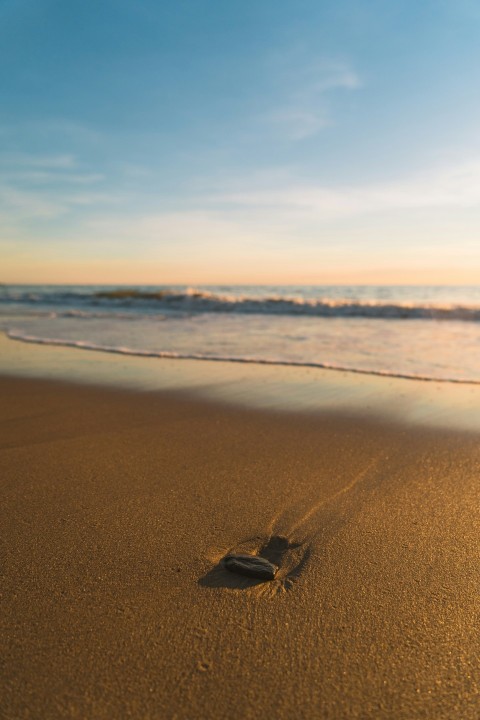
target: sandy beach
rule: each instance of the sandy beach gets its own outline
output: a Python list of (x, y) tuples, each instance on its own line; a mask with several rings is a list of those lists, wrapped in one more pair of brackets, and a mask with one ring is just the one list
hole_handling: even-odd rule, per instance
[[(480, 712), (478, 619), (480, 525), (478, 432), (434, 427), (373, 414), (268, 410), (205, 399), (185, 390), (144, 391), (4, 374), (1, 380), (2, 611), (0, 618), (3, 666), (1, 676), (2, 717), (11, 720), (27, 718), (403, 718), (477, 718)], [(228, 552), (258, 553), (280, 566), (272, 582), (260, 582), (229, 573), (220, 562)]]
[(0, 224), (0, 720), (480, 720), (480, 97), (474, 80), (480, 64), (480, 6), (473, 2), (203, 2), (7, 0), (0, 4), (2, 65)]

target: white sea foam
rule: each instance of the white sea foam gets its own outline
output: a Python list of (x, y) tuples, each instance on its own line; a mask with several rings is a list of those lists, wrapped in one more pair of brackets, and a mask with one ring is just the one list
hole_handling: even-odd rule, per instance
[(154, 358), (196, 360), (282, 366), (315, 368), (361, 374), (422, 381), (479, 385), (480, 380), (449, 377), (437, 377), (419, 374), (397, 372), (375, 368), (369, 369), (339, 365), (325, 362), (306, 362), (271, 358), (212, 355), (199, 353), (185, 353), (169, 351), (159, 351), (136, 349), (120, 346), (110, 346), (77, 340), (70, 340), (33, 336), (17, 330), (9, 330), (6, 334), (10, 339), (28, 343), (75, 348), (115, 354)]
[(290, 295), (286, 293), (225, 293), (203, 289), (189, 288), (181, 290), (168, 289), (122, 289), (116, 290), (106, 289), (95, 291), (49, 291), (39, 292), (7, 290), (0, 297), (0, 302), (19, 305), (74, 306), (60, 311), (65, 318), (69, 314), (80, 318), (101, 317), (101, 310), (89, 310), (89, 308), (100, 308), (105, 311), (116, 312), (120, 309), (129, 309), (123, 316), (130, 319), (135, 312), (145, 312), (180, 311), (188, 313), (226, 313), (309, 316), (314, 317), (346, 317), (355, 318), (456, 320), (476, 322), (480, 321), (480, 304), (432, 301), (428, 302), (371, 299), (320, 296)]
[(147, 287), (123, 288), (80, 286), (0, 286), (0, 329), (15, 330), (9, 336), (72, 347), (143, 356), (200, 359), (326, 368), (382, 375), (456, 382), (480, 382), (480, 286), (462, 287), (398, 287), (308, 286), (300, 287), (224, 286), (193, 288), (181, 287)]
[(186, 310), (193, 312), (225, 312), (271, 314), (302, 315), (325, 317), (355, 317), (393, 319), (423, 319), (480, 321), (480, 306), (400, 303), (393, 302), (336, 300), (327, 298), (309, 299), (273, 295), (265, 298), (258, 298), (247, 296), (231, 296), (202, 291), (190, 290), (182, 294), (165, 292), (160, 295), (150, 294), (142, 294), (120, 299), (121, 302), (138, 303), (155, 303), (167, 309)]

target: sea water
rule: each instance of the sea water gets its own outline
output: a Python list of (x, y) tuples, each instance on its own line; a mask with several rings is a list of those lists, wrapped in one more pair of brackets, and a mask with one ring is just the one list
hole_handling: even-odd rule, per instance
[(185, 358), (322, 367), (368, 373), (446, 381), (480, 383), (480, 286), (207, 286), (196, 287), (176, 286), (10, 286), (0, 286), (0, 327), (10, 338), (20, 341), (54, 344), (111, 352), (159, 357)]

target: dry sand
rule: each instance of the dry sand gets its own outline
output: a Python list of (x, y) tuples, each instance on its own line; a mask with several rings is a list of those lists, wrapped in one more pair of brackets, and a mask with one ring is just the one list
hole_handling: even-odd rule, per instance
[[(200, 719), (249, 718), (425, 718), (454, 720), (479, 718), (480, 445), (478, 435), (328, 413), (319, 415), (240, 409), (171, 392), (140, 393), (29, 379), (0, 379), (2, 576), (0, 716), (9, 720), (71, 718)], [(260, 552), (281, 565), (276, 580), (265, 584), (230, 574), (218, 564), (228, 551)]]

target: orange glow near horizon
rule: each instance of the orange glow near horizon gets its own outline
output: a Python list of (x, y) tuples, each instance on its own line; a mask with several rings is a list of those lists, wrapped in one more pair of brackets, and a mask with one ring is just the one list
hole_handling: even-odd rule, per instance
[(310, 263), (309, 268), (298, 265), (287, 270), (282, 262), (272, 267), (268, 273), (262, 267), (245, 269), (244, 265), (229, 266), (197, 267), (192, 263), (166, 265), (158, 262), (112, 260), (96, 262), (87, 261), (67, 262), (28, 262), (21, 265), (17, 262), (4, 262), (0, 282), (4, 284), (54, 284), (143, 285), (288, 285), (354, 284), (363, 285), (475, 285), (479, 283), (480, 268), (415, 268), (375, 267), (369, 268), (324, 266), (321, 270), (315, 271)]

